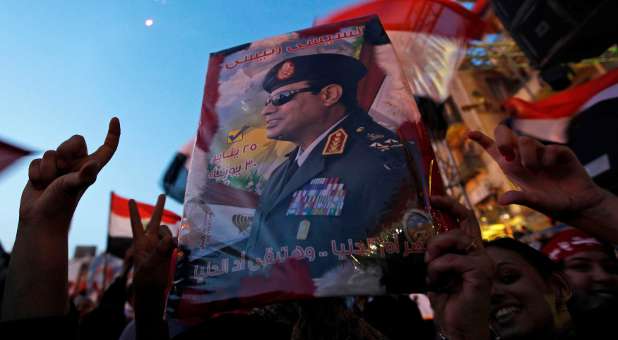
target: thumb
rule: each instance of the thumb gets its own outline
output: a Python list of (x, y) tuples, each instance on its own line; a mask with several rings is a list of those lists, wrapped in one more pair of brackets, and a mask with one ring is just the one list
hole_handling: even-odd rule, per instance
[(66, 214), (72, 215), (83, 191), (96, 180), (97, 173), (99, 168), (97, 162), (89, 161), (82, 166), (79, 170), (62, 176), (55, 179), (45, 190), (41, 197), (42, 205), (45, 209), (49, 210), (52, 215), (64, 216)]
[(535, 208), (538, 203), (536, 198), (532, 194), (520, 191), (507, 191), (498, 198), (498, 203), (502, 205), (516, 204), (526, 206), (531, 208)]
[(70, 193), (78, 192), (84, 190), (95, 182), (96, 180), (99, 169), (98, 163), (94, 160), (91, 160), (82, 165), (82, 166), (78, 171), (70, 173), (60, 178), (59, 184), (61, 190), (65, 192), (72, 192)]

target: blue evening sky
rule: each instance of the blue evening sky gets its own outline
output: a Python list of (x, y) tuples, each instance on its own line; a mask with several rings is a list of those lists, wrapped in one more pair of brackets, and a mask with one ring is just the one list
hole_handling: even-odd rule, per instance
[[(119, 149), (114, 157), (82, 199), (72, 223), (69, 245), (71, 254), (77, 244), (98, 245), (98, 252), (105, 248), (108, 221), (110, 192), (152, 203), (161, 191), (159, 183), (163, 172), (177, 149), (191, 137), (196, 129), (201, 105), (203, 85), (209, 53), (251, 41), (311, 26), (314, 19), (356, 1), (350, 0), (244, 0), (233, 1), (213, 0), (114, 0), (100, 1), (66, 0), (62, 1), (2, 0), (0, 7), (0, 139), (40, 152), (53, 148), (73, 134), (83, 134), (91, 151), (102, 142), (110, 117), (117, 116), (121, 119), (122, 133)], [(22, 159), (0, 175), (0, 243), (9, 250), (15, 239), (21, 190), (26, 182), (28, 163), (41, 153)], [(169, 199), (166, 208), (181, 214), (183, 207)], [(149, 17), (155, 22), (150, 28), (144, 24)]]

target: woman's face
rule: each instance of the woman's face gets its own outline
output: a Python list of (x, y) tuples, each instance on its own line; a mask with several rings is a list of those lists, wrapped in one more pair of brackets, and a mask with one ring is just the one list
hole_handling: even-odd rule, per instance
[(614, 308), (618, 303), (618, 261), (613, 257), (602, 251), (586, 251), (572, 255), (564, 259), (564, 272), (574, 290), (574, 294), (571, 307), (576, 308), (578, 313), (584, 313), (594, 311), (600, 308)]
[(555, 298), (551, 287), (535, 269), (516, 252), (496, 247), (488, 247), (487, 252), (496, 265), (496, 269), (491, 296), (490, 323), (495, 332), (503, 339), (533, 338), (551, 333), (555, 327), (554, 314)]

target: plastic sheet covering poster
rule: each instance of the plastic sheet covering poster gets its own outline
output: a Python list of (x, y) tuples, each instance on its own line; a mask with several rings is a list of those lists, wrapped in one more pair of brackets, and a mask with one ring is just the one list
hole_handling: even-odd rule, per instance
[(188, 319), (219, 311), (290, 300), (347, 295), (372, 295), (423, 291), (425, 279), (423, 256), (427, 240), (447, 226), (441, 216), (430, 208), (428, 196), (443, 189), (433, 166), (433, 154), (421, 145), (429, 145), (409, 88), (392, 47), (378, 19), (374, 16), (311, 28), (243, 45), (212, 54), (210, 58), (198, 134), (190, 166), (174, 281), (168, 300), (168, 312), (172, 318)]

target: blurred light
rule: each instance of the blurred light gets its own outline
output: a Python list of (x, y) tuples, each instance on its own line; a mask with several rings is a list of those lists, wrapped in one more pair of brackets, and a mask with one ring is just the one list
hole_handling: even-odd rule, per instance
[(145, 20), (145, 26), (149, 27), (153, 26), (154, 22), (155, 21), (151, 18), (149, 18)]

